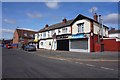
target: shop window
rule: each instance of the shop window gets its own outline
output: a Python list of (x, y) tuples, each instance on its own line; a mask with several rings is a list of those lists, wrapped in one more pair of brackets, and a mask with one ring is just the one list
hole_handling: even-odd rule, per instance
[(43, 46), (43, 42), (41, 42), (42, 47)]
[(79, 23), (81, 24), (77, 24), (78, 28), (78, 33), (83, 33), (84, 31), (84, 23)]
[(49, 42), (49, 46), (51, 46), (51, 42)]

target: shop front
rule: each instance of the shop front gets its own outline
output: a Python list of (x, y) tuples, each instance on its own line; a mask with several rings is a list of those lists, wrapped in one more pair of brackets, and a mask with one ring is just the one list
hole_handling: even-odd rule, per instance
[(69, 43), (70, 47), (69, 45), (69, 51), (82, 52), (89, 52), (89, 40), (88, 35), (84, 34), (75, 34), (77, 35), (72, 35), (70, 38)]

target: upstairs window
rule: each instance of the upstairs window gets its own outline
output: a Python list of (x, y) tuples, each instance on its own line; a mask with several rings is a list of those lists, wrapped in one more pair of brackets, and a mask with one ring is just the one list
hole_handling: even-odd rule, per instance
[(30, 34), (30, 38), (31, 36), (33, 39), (34, 35), (35, 34)]
[(50, 31), (48, 31), (48, 37), (50, 37)]
[(60, 29), (59, 28), (58, 33), (61, 33)]
[(52, 36), (55, 32), (55, 30), (52, 30), (51, 33)]
[(67, 33), (67, 28), (62, 28), (62, 33)]
[(78, 33), (83, 33), (84, 31), (84, 23), (79, 23), (81, 24), (77, 24), (78, 28)]
[(43, 35), (44, 39), (46, 36), (46, 32), (44, 32)]
[(24, 36), (27, 36), (27, 33), (24, 33)]

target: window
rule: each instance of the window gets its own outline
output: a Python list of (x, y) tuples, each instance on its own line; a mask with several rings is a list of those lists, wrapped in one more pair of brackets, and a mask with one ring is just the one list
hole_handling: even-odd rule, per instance
[(51, 46), (51, 42), (49, 42), (49, 46)]
[(51, 33), (52, 36), (55, 32), (55, 30), (52, 30)]
[(83, 33), (84, 31), (84, 23), (79, 23), (81, 24), (77, 24), (78, 28), (78, 33)]
[(24, 36), (27, 36), (27, 33), (24, 33)]
[(50, 37), (50, 31), (48, 31), (48, 37)]
[(41, 42), (42, 47), (43, 46), (43, 42)]
[(67, 33), (67, 28), (62, 28), (62, 33)]
[(43, 35), (44, 39), (46, 36), (46, 32), (44, 32)]
[(58, 30), (58, 34), (59, 33), (62, 31)]
[(33, 38), (35, 36), (33, 34), (29, 34), (31, 35), (29, 36)]

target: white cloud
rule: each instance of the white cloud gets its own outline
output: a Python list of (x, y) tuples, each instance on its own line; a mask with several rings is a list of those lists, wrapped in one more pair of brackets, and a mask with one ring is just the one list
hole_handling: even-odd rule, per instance
[[(114, 24), (118, 24), (118, 13), (112, 13), (110, 14), (109, 14), (105, 16), (103, 16), (103, 22), (105, 23)], [(120, 13), (119, 16), (120, 18)]]
[(91, 7), (89, 10), (89, 12), (94, 13), (99, 9), (96, 7)]
[[(14, 30), (10, 29), (2, 29), (0, 32), (0, 33), (14, 33)], [(1, 31), (2, 31), (3, 32), (1, 32)]]
[(7, 23), (14, 24), (16, 23), (16, 20), (10, 19), (6, 19), (8, 18), (2, 20)]
[(31, 18), (41, 18), (42, 16), (42, 14), (38, 13), (32, 13), (28, 12), (30, 13), (26, 13), (27, 16)]
[(52, 9), (56, 9), (60, 6), (58, 6), (58, 1), (56, 0), (51, 1), (53, 2), (45, 2), (46, 6)]

